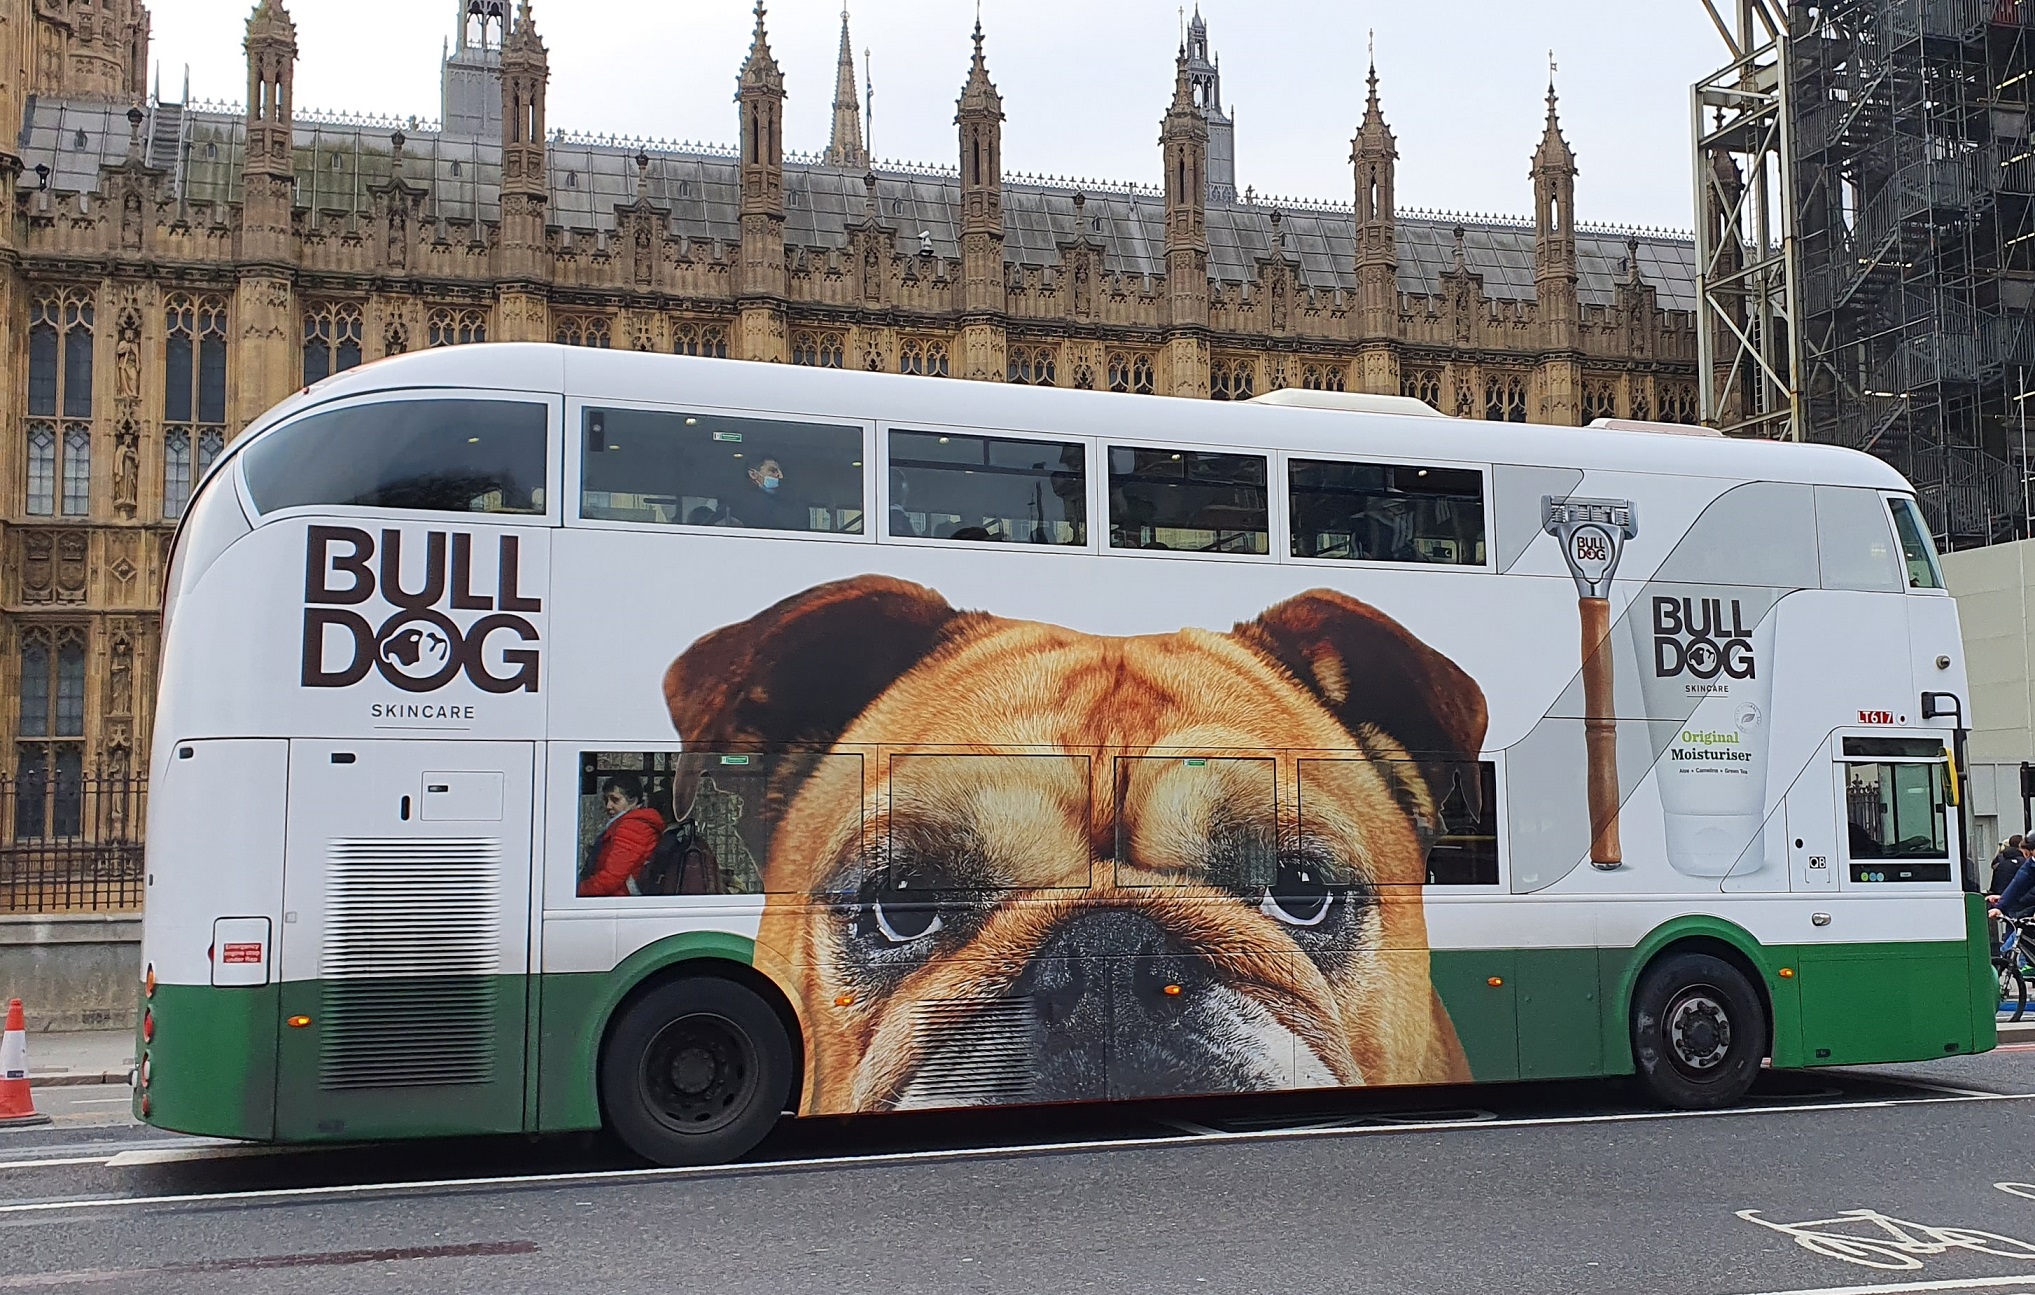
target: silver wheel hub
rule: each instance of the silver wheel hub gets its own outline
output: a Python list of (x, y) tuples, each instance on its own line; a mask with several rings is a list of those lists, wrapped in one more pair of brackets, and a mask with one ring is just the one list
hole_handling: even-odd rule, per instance
[(1731, 1025), (1723, 1005), (1704, 991), (1692, 991), (1680, 997), (1672, 1004), (1667, 1015), (1667, 1038), (1679, 1061), (1690, 1070), (1705, 1071), (1722, 1064), (1729, 1052), (1732, 1039)]

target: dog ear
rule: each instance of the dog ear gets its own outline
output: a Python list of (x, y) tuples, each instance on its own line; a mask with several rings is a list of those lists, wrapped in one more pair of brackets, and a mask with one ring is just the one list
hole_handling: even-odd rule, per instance
[[(1254, 622), (1237, 625), (1234, 635), (1275, 661), (1319, 698), (1354, 736), (1369, 726), (1390, 737), (1417, 761), (1439, 772), (1442, 765), (1478, 759), (1487, 723), (1486, 701), (1480, 687), (1460, 668), (1372, 606), (1330, 590), (1312, 590), (1270, 608)], [(1446, 781), (1436, 788), (1437, 801), (1445, 793)]]
[(820, 751), (830, 746), (869, 703), (937, 648), (954, 622), (963, 617), (936, 593), (920, 585), (879, 576), (864, 576), (817, 586), (778, 603), (743, 622), (714, 631), (695, 642), (666, 671), (663, 687), (670, 717), (683, 742), (692, 750), (741, 750), (762, 747), (785, 751)]

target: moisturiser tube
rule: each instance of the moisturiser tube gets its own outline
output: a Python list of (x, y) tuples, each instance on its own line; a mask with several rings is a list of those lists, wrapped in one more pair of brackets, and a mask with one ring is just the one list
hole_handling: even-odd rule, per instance
[(1765, 818), (1766, 772), (1770, 725), (1773, 590), (1726, 588), (1710, 585), (1649, 585), (1631, 616), (1648, 719), (1678, 724), (1654, 768), (1664, 813), (1667, 858), (1676, 871), (1692, 876), (1721, 877), (1729, 873), (1760, 831)]

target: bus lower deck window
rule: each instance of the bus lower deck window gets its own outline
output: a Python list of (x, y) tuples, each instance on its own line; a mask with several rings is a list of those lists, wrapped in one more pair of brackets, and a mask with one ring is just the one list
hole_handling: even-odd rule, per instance
[(862, 534), (864, 435), (860, 427), (658, 410), (604, 408), (584, 412), (581, 516), (589, 519), (806, 532)]
[(889, 492), (887, 533), (892, 537), (1029, 543), (1079, 546), (1087, 543), (1085, 450), (1081, 444), (894, 429), (889, 434)]
[(1115, 548), (1257, 555), (1269, 553), (1266, 459), (1253, 455), (1114, 446), (1109, 449), (1110, 547)]
[(1293, 557), (1411, 562), (1451, 565), (1482, 565), (1485, 561), (1486, 529), (1482, 474), (1474, 470), (1352, 462), (1293, 460), (1289, 465)]

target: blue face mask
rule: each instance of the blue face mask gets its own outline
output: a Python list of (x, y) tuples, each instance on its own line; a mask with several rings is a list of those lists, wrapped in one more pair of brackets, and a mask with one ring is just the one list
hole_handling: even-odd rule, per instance
[(771, 477), (765, 476), (759, 482), (761, 488), (766, 492), (774, 492), (779, 489), (782, 483), (782, 479), (777, 477)]

